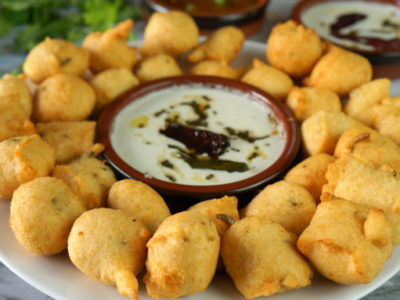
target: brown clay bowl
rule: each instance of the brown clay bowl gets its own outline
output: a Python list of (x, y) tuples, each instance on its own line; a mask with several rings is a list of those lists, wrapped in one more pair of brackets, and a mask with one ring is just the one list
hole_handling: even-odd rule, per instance
[[(351, 51), (361, 54), (369, 59), (373, 65), (374, 71), (374, 78), (385, 77), (395, 79), (400, 77), (400, 42), (397, 48), (382, 50), (384, 49), (376, 49), (366, 50), (346, 45), (330, 40), (332, 42)], [(352, 2), (353, 1), (341, 0), (301, 0), (294, 8), (292, 14), (293, 19), (307, 27), (307, 22), (304, 21), (303, 16), (307, 11), (317, 5), (329, 2), (342, 2), (344, 6)], [(389, 5), (396, 9), (400, 10), (400, 2), (397, 0), (360, 0), (366, 3), (376, 3), (384, 5)], [(349, 11), (349, 13), (354, 13), (354, 11)], [(318, 32), (318, 28), (314, 28)], [(321, 36), (325, 38), (327, 37)]]
[[(265, 9), (268, 3), (268, 0), (258, 0), (251, 6), (243, 9), (233, 8), (226, 12), (198, 11), (200, 12), (192, 11), (185, 11), (192, 16), (199, 27), (202, 35), (207, 35), (217, 28), (224, 26), (233, 25), (241, 28), (246, 36), (250, 36), (256, 32), (261, 26), (263, 22), (265, 14)], [(145, 2), (152, 11), (163, 12), (179, 9), (175, 6), (158, 0), (146, 0)]]
[[(239, 194), (251, 191), (271, 181), (284, 171), (289, 166), (296, 156), (299, 146), (299, 131), (296, 122), (289, 111), (282, 103), (263, 91), (242, 82), (217, 77), (185, 75), (185, 76), (173, 77), (154, 81), (140, 85), (126, 92), (108, 106), (99, 119), (99, 134), (100, 142), (105, 145), (104, 155), (106, 159), (117, 172), (124, 177), (137, 179), (149, 185), (164, 195), (168, 196), (187, 197), (199, 199), (203, 199), (225, 195)], [(191, 185), (161, 180), (147, 175), (139, 171), (132, 165), (123, 160), (117, 153), (111, 141), (111, 135), (116, 117), (130, 104), (155, 91), (160, 91), (177, 86), (190, 86), (194, 84), (199, 84), (208, 88), (228, 90), (234, 92), (246, 93), (251, 97), (249, 101), (257, 101), (259, 104), (267, 106), (272, 113), (275, 119), (281, 122), (284, 134), (283, 146), (283, 150), (275, 161), (267, 168), (254, 175), (238, 181), (221, 184), (211, 185)]]

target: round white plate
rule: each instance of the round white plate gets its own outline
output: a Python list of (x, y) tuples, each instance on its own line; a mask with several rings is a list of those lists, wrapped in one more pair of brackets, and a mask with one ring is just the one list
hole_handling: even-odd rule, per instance
[[(96, 299), (109, 300), (128, 299), (120, 296), (115, 288), (89, 278), (79, 271), (70, 261), (66, 251), (58, 255), (47, 257), (30, 254), (18, 244), (8, 224), (10, 202), (0, 198), (0, 260), (10, 269), (20, 277), (34, 287), (57, 300), (83, 300)], [(316, 274), (311, 286), (301, 289), (287, 292), (268, 297), (268, 300), (322, 300), (352, 300), (361, 298), (380, 286), (400, 270), (400, 247), (395, 247), (391, 257), (377, 278), (367, 285), (345, 286), (333, 283)], [(237, 291), (229, 277), (225, 275), (217, 275), (206, 291), (182, 298), (192, 300), (202, 300), (211, 299), (215, 300), (244, 299)], [(245, 47), (235, 64), (237, 66), (248, 66), (254, 57), (265, 59), (265, 44), (250, 41), (245, 43)], [(400, 94), (400, 81), (398, 80), (392, 84), (392, 94)], [(146, 294), (143, 283), (141, 283), (139, 297), (143, 300), (152, 298)]]

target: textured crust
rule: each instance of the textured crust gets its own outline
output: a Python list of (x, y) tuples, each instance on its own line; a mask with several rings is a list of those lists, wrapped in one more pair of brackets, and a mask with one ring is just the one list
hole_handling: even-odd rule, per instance
[(87, 82), (80, 78), (72, 75), (64, 74), (57, 74), (43, 81), (34, 97), (33, 108), (33, 119), (38, 122), (61, 121), (80, 121), (85, 119), (91, 114), (95, 104), (95, 94), (92, 88)]
[(105, 206), (106, 201), (109, 189), (116, 181), (116, 179), (112, 169), (103, 162), (93, 157), (84, 154), (83, 156), (73, 161), (67, 165), (57, 165), (54, 169), (52, 175), (65, 181), (70, 188), (78, 195), (87, 209), (91, 209)]
[(243, 45), (245, 38), (244, 34), (239, 28), (232, 26), (227, 26), (218, 29), (213, 32), (208, 38), (208, 39), (193, 50), (188, 57), (188, 60), (193, 63), (197, 63), (203, 60), (211, 60), (231, 62), (236, 58), (240, 51)]
[(328, 170), (326, 174), (326, 178), (328, 182), (323, 188), (321, 197), (321, 201), (328, 201), (334, 198), (342, 198), (355, 203), (361, 204), (369, 208), (375, 208), (380, 209), (388, 216), (393, 226), (393, 240), (394, 244), (400, 244), (400, 200), (398, 196), (400, 192), (400, 180), (396, 172), (395, 173), (377, 169), (372, 165), (361, 162), (349, 156), (338, 159), (333, 163), (329, 165)]
[(45, 123), (37, 123), (36, 126), (38, 133), (42, 138), (45, 141), (55, 149), (56, 163), (58, 164), (67, 163), (88, 151), (92, 148), (94, 142), (96, 123), (95, 121), (73, 121), (69, 122), (57, 121)]
[(287, 74), (280, 70), (274, 67), (267, 65), (257, 58), (253, 60), (253, 65), (251, 69), (245, 74), (241, 80), (244, 82), (257, 87), (272, 95), (274, 97), (280, 100), (285, 100), (293, 86), (293, 81)]
[(133, 26), (133, 20), (127, 20), (118, 24), (113, 28), (109, 29), (103, 33), (99, 32), (94, 32), (87, 35), (83, 42), (83, 48), (88, 50), (90, 54), (90, 69), (96, 73), (113, 68), (124, 68), (131, 70), (138, 61), (138, 51), (136, 48), (128, 46), (126, 40)]
[(295, 249), (295, 237), (278, 224), (272, 222), (266, 218), (261, 218), (256, 216), (252, 216), (240, 220), (230, 227), (230, 228), (223, 237), (221, 245), (221, 253), (227, 272), (233, 280), (237, 289), (248, 299), (250, 299), (261, 296), (268, 296), (276, 293), (311, 285), (311, 278), (313, 274), (311, 269), (303, 258)]
[(74, 43), (68, 41), (53, 39), (47, 37), (44, 41), (35, 46), (29, 53), (24, 63), (23, 68), (24, 72), (30, 79), (36, 83), (40, 83), (46, 79), (56, 74), (63, 73), (77, 76), (81, 76), (89, 66), (89, 52), (76, 46)]
[(374, 105), (378, 104), (385, 98), (389, 96), (390, 88), (390, 80), (386, 78), (381, 78), (363, 84), (350, 92), (349, 99), (344, 108), (344, 111), (350, 116), (368, 126), (371, 126), (373, 123), (373, 111)]
[(337, 94), (332, 91), (323, 88), (293, 87), (290, 92), (286, 100), (287, 105), (291, 110), (297, 120), (301, 122), (303, 121), (314, 113), (321, 110), (325, 111), (340, 112), (341, 110), (341, 104), (340, 99)]
[(88, 211), (83, 214), (75, 221), (68, 239), (68, 252), (71, 260), (77, 268), (90, 277), (108, 284), (116, 285), (120, 294), (137, 300), (138, 282), (135, 276), (142, 270), (146, 259), (146, 242), (150, 238), (150, 234), (141, 222), (132, 218), (127, 214), (121, 211), (108, 208), (100, 208)]
[(215, 226), (211, 219), (204, 215), (197, 212), (190, 211), (186, 211), (170, 216), (164, 221), (150, 240), (147, 245), (148, 251), (148, 258), (146, 262), (146, 266), (147, 272), (144, 277), (147, 291), (150, 296), (157, 298), (161, 297), (176, 298), (181, 296), (188, 295), (205, 290), (210, 283), (215, 273), (219, 253), (220, 243), (220, 239)]
[(340, 199), (335, 198), (331, 201), (324, 202), (319, 205), (310, 225), (299, 238), (297, 244), (298, 249), (303, 253), (324, 276), (336, 282), (347, 285), (352, 284), (369, 283), (376, 277), (391, 254), (392, 248), (392, 243), (391, 239), (392, 227), (382, 211), (374, 208), (369, 209), (361, 205)]
[(141, 56), (147, 57), (163, 53), (174, 57), (178, 57), (192, 49), (198, 44), (199, 30), (193, 19), (186, 13), (179, 11), (172, 11), (163, 13), (156, 12), (152, 14), (145, 29), (143, 45), (140, 49)]
[(29, 136), (24, 136), (13, 138), (11, 138), (0, 143), (0, 197), (7, 198), (11, 198), (12, 194), (17, 187), (23, 183), (27, 182), (36, 178), (49, 175), (53, 168), (55, 163), (55, 156), (53, 148), (45, 142), (37, 135), (33, 135)]
[(308, 158), (304, 160), (295, 166), (285, 175), (284, 180), (290, 182), (299, 184), (308, 190), (312, 195), (316, 203), (320, 202), (321, 191), (322, 193), (322, 188), (327, 182), (325, 176), (327, 169), (329, 164), (335, 161), (335, 158), (330, 155), (323, 153), (319, 153)]
[(314, 199), (310, 193), (302, 186), (298, 184), (285, 181), (279, 181), (275, 183), (267, 186), (241, 211), (241, 217), (244, 218), (255, 215), (260, 217), (267, 218), (279, 224), (287, 230), (298, 235), (308, 226), (316, 209), (316, 204)]
[(372, 68), (371, 64), (367, 59), (360, 55), (335, 46), (330, 46), (328, 52), (321, 57), (314, 67), (309, 77), (304, 80), (305, 86), (325, 88), (330, 89), (342, 97), (346, 96), (354, 89), (365, 83), (370, 81), (372, 77)]
[(64, 182), (56, 178), (48, 177), (42, 177), (23, 184), (17, 188), (13, 195), (11, 202), (10, 217), (9, 224), (18, 242), (28, 251), (37, 254), (46, 255), (50, 255), (58, 253), (66, 249), (68, 236), (73, 223), (85, 210), (79, 199), (68, 187)]
[(150, 232), (154, 233), (162, 222), (168, 217), (170, 216), (170, 211), (163, 198), (153, 189), (145, 183), (131, 179), (124, 179), (113, 184), (109, 192), (107, 204), (108, 207), (124, 211), (133, 217), (142, 221)]
[(288, 74), (294, 77), (300, 78), (310, 73), (315, 64), (322, 55), (323, 53), (323, 44), (318, 36), (313, 29), (307, 29), (302, 25), (297, 24), (292, 20), (290, 20), (285, 23), (274, 26), (272, 31), (268, 38), (266, 52), (267, 58), (271, 65), (284, 71)]
[(147, 58), (142, 61), (139, 65), (136, 72), (138, 79), (142, 82), (146, 82), (162, 78), (182, 75), (182, 71), (176, 60), (172, 56), (165, 54), (159, 54)]
[(25, 82), (21, 79), (16, 76), (9, 74), (5, 74), (1, 80), (0, 78), (0, 101), (3, 101), (3, 97), (9, 99), (11, 102), (15, 102), (21, 105), (21, 108), (25, 114), (26, 118), (29, 118), (32, 112), (32, 97), (29, 89)]

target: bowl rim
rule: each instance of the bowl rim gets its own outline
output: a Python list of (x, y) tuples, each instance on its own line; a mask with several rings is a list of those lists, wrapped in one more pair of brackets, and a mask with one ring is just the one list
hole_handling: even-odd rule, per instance
[[(377, 50), (370, 50), (360, 49), (342, 45), (342, 44), (334, 42), (328, 39), (320, 37), (328, 41), (345, 49), (362, 54), (373, 59), (378, 59), (381, 57), (388, 59), (396, 59), (400, 58), (400, 49), (391, 51)], [(306, 26), (301, 19), (302, 13), (311, 7), (317, 4), (329, 2), (343, 2), (348, 3), (348, 0), (300, 0), (295, 6), (292, 11), (292, 18), (297, 22)], [(356, 0), (362, 2), (367, 2), (387, 4), (392, 5), (400, 9), (400, 0)]]
[[(184, 11), (193, 17), (196, 18), (212, 19), (221, 17), (228, 18), (234, 20), (246, 15), (255, 13), (264, 8), (268, 4), (269, 0), (257, 0), (257, 3), (249, 8), (245, 9), (236, 9), (229, 12), (220, 12), (222, 13), (214, 12), (199, 12), (195, 13)], [(146, 0), (147, 4), (154, 9), (158, 11), (179, 10), (176, 6), (170, 5), (162, 2), (158, 0)]]
[[(267, 93), (259, 89), (245, 83), (235, 80), (220, 77), (189, 75), (184, 75), (180, 76), (164, 78), (141, 84), (125, 92), (115, 100), (108, 105), (101, 115), (98, 122), (98, 130), (99, 140), (105, 147), (103, 155), (112, 167), (119, 173), (125, 177), (139, 180), (149, 185), (161, 193), (170, 196), (190, 196), (193, 198), (203, 198), (221, 196), (231, 194), (238, 194), (250, 191), (272, 180), (282, 173), (292, 162), (295, 158), (299, 149), (300, 141), (300, 135), (298, 125), (296, 121), (289, 110), (281, 101), (277, 100)], [(117, 115), (130, 103), (152, 92), (178, 85), (189, 85), (192, 84), (203, 84), (207, 86), (223, 86), (246, 93), (251, 95), (252, 100), (269, 106), (275, 117), (283, 123), (283, 127), (286, 134), (286, 139), (284, 148), (281, 154), (273, 164), (266, 169), (256, 174), (245, 179), (225, 184), (211, 185), (192, 185), (180, 184), (166, 181), (147, 176), (134, 168), (121, 159), (113, 148), (110, 137), (113, 122)]]

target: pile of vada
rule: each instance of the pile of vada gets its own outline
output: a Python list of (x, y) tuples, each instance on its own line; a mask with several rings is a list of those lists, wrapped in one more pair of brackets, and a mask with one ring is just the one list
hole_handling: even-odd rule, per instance
[[(134, 22), (128, 19), (105, 31), (89, 33), (80, 47), (66, 41), (47, 38), (29, 53), (23, 67), (24, 74), (17, 76), (7, 74), (0, 81), (0, 197), (11, 199), (9, 224), (17, 241), (29, 252), (48, 256), (67, 250), (72, 263), (85, 275), (116, 287), (121, 295), (137, 300), (140, 280), (150, 296), (176, 298), (207, 290), (216, 272), (227, 272), (240, 293), (249, 300), (311, 285), (314, 273), (320, 273), (329, 280), (346, 285), (369, 283), (379, 274), (400, 239), (400, 97), (390, 97), (390, 80), (385, 78), (372, 80), (372, 66), (366, 58), (321, 40), (315, 32), (291, 20), (274, 27), (269, 37), (264, 59), (255, 58), (250, 66), (232, 64), (241, 52), (245, 38), (241, 30), (233, 26), (221, 27), (199, 43), (199, 30), (193, 19), (183, 12), (152, 13), (145, 29), (142, 47), (132, 47), (126, 42)], [(132, 179), (119, 180), (100, 155), (104, 146), (96, 143), (96, 120), (106, 107), (126, 91), (140, 84), (161, 78), (186, 74), (227, 77), (255, 86), (283, 102), (293, 114), (301, 129), (303, 154), (282, 179), (264, 187), (245, 205), (239, 209), (240, 197), (228, 195), (202, 201), (181, 212), (172, 214), (163, 196), (145, 183)]]

